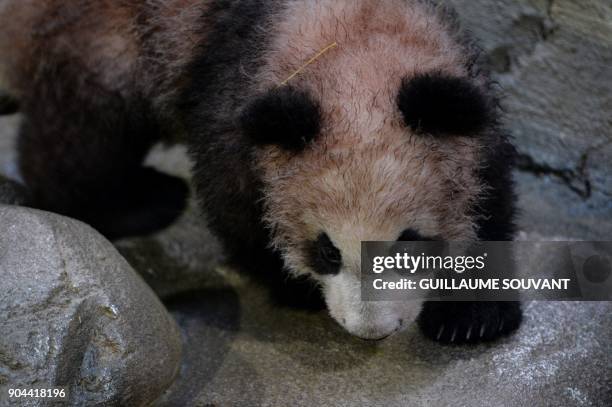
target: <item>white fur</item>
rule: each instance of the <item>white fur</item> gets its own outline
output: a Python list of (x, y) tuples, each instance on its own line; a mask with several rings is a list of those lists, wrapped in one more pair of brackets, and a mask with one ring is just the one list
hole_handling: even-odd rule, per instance
[(331, 316), (337, 321), (350, 333), (363, 339), (381, 339), (401, 330), (416, 318), (421, 308), (422, 301), (371, 301), (367, 302), (361, 300), (361, 290), (359, 274), (352, 270), (343, 269), (337, 276), (324, 276), (321, 280), (326, 303)]

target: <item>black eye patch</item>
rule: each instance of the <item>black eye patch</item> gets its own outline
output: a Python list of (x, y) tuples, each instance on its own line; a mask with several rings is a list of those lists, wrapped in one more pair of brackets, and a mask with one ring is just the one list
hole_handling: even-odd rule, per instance
[(424, 74), (403, 80), (397, 99), (397, 103), (406, 124), (414, 131), (436, 135), (468, 135), (477, 133), (482, 130), (494, 120), (494, 111), (491, 100), (486, 96), (473, 84), (467, 79), (437, 73), (435, 74)]
[(316, 273), (321, 274), (333, 275), (338, 273), (342, 264), (342, 259), (341, 252), (334, 245), (326, 233), (321, 233), (316, 240), (313, 241), (308, 244), (307, 254), (309, 265)]
[(298, 152), (304, 149), (315, 137), (320, 131), (321, 121), (320, 107), (307, 92), (295, 89), (289, 86), (284, 86), (271, 90), (251, 103), (242, 113), (240, 117), (240, 124), (245, 134), (257, 145), (277, 145), (286, 150)]

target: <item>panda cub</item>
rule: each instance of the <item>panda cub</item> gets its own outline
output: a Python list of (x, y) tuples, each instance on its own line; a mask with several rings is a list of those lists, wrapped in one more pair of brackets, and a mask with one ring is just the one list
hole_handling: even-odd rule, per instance
[(381, 339), (403, 328), (416, 319), (426, 337), (449, 344), (492, 340), (518, 328), (522, 316), (517, 302), (362, 302), (360, 296), (360, 242), (370, 240), (512, 240), (514, 233), (514, 196), (511, 175), (514, 150), (499, 125), (497, 99), (487, 75), (478, 68), (478, 50), (458, 27), (454, 15), (444, 7), (427, 0), (241, 0), (7, 0), (0, 8), (0, 22), (5, 33), (0, 40), (0, 80), (19, 100), (24, 119), (19, 138), (19, 165), (35, 206), (82, 219), (110, 237), (147, 232), (170, 224), (184, 207), (188, 189), (181, 181), (141, 165), (150, 145), (160, 140), (186, 139), (194, 162), (193, 182), (209, 224), (236, 263), (256, 271), (288, 298), (323, 299), (332, 317), (350, 333), (365, 339)]

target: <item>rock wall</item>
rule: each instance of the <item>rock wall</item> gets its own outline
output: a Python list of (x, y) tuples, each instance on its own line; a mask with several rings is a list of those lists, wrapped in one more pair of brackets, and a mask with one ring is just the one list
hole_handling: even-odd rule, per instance
[(543, 233), (585, 238), (609, 239), (612, 234), (612, 2), (608, 0), (451, 0), (464, 23), (481, 42), (487, 62), (505, 93), (504, 106), (507, 112), (507, 126), (514, 136), (520, 152), (520, 170), (517, 176), (520, 185), (523, 228)]

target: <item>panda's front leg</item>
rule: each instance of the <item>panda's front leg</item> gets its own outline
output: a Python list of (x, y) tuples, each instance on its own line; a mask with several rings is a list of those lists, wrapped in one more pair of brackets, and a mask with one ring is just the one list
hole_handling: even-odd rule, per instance
[(520, 325), (522, 318), (522, 313), (520, 303), (511, 301), (503, 302), (446, 302), (428, 301), (424, 304), (417, 321), (424, 335), (432, 340), (447, 344), (453, 344), (474, 343), (491, 341), (515, 331)]

